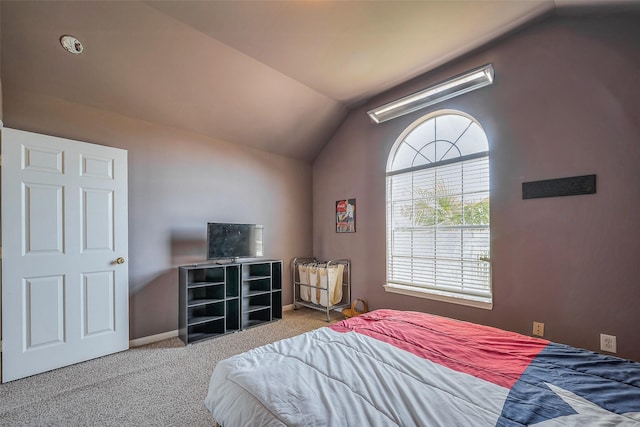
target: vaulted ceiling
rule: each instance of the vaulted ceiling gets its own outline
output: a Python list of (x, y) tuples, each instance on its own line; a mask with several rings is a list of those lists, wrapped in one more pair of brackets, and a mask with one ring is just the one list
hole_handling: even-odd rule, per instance
[[(312, 160), (339, 126), (350, 108), (387, 89), (454, 59), (560, 6), (576, 3), (570, 0), (346, 1), (1, 1), (1, 78), (3, 93), (25, 94), (32, 103), (43, 97), (51, 97), (197, 133), (233, 143), (237, 143), (304, 160)], [(66, 52), (58, 41), (63, 34), (72, 34), (84, 44), (84, 52), (78, 56)], [(5, 123), (11, 122), (12, 104), (4, 102)], [(577, 0), (590, 5), (594, 1)]]

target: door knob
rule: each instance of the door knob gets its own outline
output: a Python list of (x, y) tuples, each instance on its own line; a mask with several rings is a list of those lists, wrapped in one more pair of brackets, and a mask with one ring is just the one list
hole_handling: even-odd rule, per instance
[(119, 257), (116, 259), (116, 263), (118, 264), (122, 264), (125, 263), (125, 259), (123, 257)]

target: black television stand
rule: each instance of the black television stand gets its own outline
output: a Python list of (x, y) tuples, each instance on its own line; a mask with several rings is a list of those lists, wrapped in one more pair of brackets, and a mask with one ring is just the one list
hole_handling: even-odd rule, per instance
[(282, 318), (282, 260), (243, 259), (224, 263), (219, 263), (179, 266), (179, 337), (186, 344), (235, 332)]

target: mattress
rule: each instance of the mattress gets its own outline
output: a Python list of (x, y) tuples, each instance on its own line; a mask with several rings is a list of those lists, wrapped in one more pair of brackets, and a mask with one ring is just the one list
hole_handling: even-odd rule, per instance
[(241, 426), (550, 426), (584, 425), (595, 426), (640, 426), (640, 363), (622, 359), (497, 329), (417, 312), (377, 310), (305, 334), (264, 346), (219, 362), (213, 371), (205, 404), (215, 420), (224, 427)]

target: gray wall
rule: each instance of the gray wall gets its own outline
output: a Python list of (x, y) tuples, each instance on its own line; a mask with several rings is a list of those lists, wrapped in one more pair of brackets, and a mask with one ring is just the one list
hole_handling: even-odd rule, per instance
[[(315, 255), (325, 258), (351, 258), (353, 266), (353, 297), (367, 299), (371, 308), (393, 308), (426, 311), (530, 334), (533, 320), (545, 323), (545, 338), (581, 347), (598, 349), (600, 332), (618, 336), (618, 355), (640, 361), (640, 341), (637, 328), (640, 323), (640, 219), (640, 84), (639, 14), (630, 12), (616, 16), (600, 14), (552, 17), (432, 73), (412, 81), (381, 96), (352, 113), (313, 164), (313, 246)], [(494, 309), (484, 310), (385, 292), (385, 167), (389, 152), (398, 135), (421, 115), (447, 107), (472, 114), (487, 131), (491, 153), (491, 208)], [(368, 109), (416, 91), (441, 80), (486, 63), (493, 63), (497, 74), (494, 85), (377, 126), (365, 115)], [(521, 200), (521, 182), (597, 173), (597, 195)], [(357, 198), (357, 230), (355, 234), (336, 234), (334, 214), (335, 201), (349, 197)]]
[(205, 261), (206, 221), (259, 223), (265, 226), (265, 256), (284, 260), (283, 289), (283, 304), (290, 304), (292, 298), (288, 263), (294, 256), (311, 253), (312, 212), (311, 207), (311, 166), (306, 163), (172, 129), (55, 99), (46, 98), (11, 88), (5, 88), (5, 126), (127, 149), (129, 157), (129, 264), (130, 286), (130, 335), (132, 339), (177, 330), (178, 265)]

